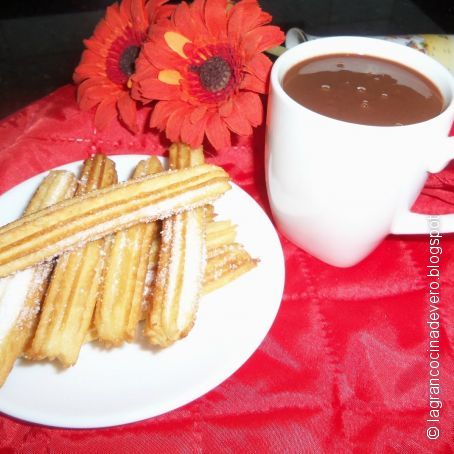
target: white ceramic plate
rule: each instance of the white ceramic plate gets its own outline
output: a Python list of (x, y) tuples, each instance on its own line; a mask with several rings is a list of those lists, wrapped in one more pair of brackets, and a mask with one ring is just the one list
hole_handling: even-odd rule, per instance
[[(272, 224), (265, 213), (249, 195), (234, 184), (232, 189), (215, 204), (220, 218), (230, 219), (238, 225), (238, 241), (243, 243), (252, 256), (261, 258), (259, 266), (227, 286), (216, 291), (202, 299), (195, 326), (187, 337), (168, 348), (158, 351), (149, 349), (146, 344), (127, 344), (120, 348), (105, 350), (93, 343), (83, 346), (78, 362), (73, 368), (63, 370), (50, 363), (18, 361), (5, 384), (0, 390), (0, 411), (23, 420), (53, 426), (75, 428), (103, 427), (129, 423), (161, 414), (184, 405), (201, 396), (221, 383), (238, 369), (257, 349), (270, 328), (280, 305), (284, 282), (284, 260), (280, 242)], [(0, 226), (18, 218), (45, 174), (39, 174), (0, 196)], [(120, 180), (127, 179), (138, 160), (145, 157), (137, 155), (112, 156), (116, 162)], [(77, 172), (81, 167), (81, 161), (60, 167)]]

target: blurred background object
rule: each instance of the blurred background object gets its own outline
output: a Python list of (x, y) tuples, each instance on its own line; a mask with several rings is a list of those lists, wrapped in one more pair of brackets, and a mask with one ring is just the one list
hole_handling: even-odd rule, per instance
[[(11, 2), (2, 1), (0, 8), (0, 119), (71, 81), (73, 70), (78, 63), (83, 47), (82, 40), (90, 36), (96, 24), (104, 14), (105, 8), (113, 1), (105, 0), (55, 0), (45, 1), (16, 0)], [(294, 26), (302, 28), (309, 34), (320, 36), (353, 34), (364, 35), (375, 35), (433, 33), (454, 33), (454, 0), (259, 0), (262, 8), (272, 14), (275, 22), (285, 30)]]

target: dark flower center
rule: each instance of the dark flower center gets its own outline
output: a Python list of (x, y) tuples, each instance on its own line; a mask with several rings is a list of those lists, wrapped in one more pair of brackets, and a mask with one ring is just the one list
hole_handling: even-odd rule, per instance
[(125, 49), (121, 55), (119, 62), (120, 70), (121, 68), (122, 73), (129, 77), (135, 72), (135, 61), (138, 56), (140, 51), (140, 47), (132, 45)]
[(220, 57), (214, 56), (205, 61), (204, 63), (199, 66), (193, 67), (190, 69), (199, 74), (200, 81), (203, 87), (207, 90), (214, 93), (226, 88), (230, 80), (233, 71), (227, 61)]

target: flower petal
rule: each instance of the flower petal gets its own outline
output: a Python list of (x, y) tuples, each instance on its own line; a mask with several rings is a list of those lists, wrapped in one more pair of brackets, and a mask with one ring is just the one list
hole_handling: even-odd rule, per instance
[(154, 107), (150, 119), (150, 127), (157, 128), (161, 130), (165, 129), (169, 117), (179, 106), (181, 104), (180, 101), (158, 101)]
[(190, 116), (190, 122), (194, 124), (199, 122), (205, 115), (207, 111), (207, 107), (203, 105), (202, 105), (195, 108), (194, 109), (191, 113)]
[(180, 141), (181, 128), (184, 120), (187, 107), (184, 105), (182, 105), (169, 116), (166, 127), (166, 134), (167, 138), (173, 142), (177, 142)]
[(259, 95), (249, 92), (240, 92), (237, 97), (236, 100), (238, 108), (247, 119), (253, 127), (260, 125), (263, 121), (264, 112), (263, 111), (263, 106), (261, 101)]
[(172, 31), (168, 31), (164, 33), (164, 38), (167, 46), (183, 58), (188, 58), (184, 52), (184, 47), (186, 43), (191, 41), (185, 36), (179, 33)]
[(138, 83), (138, 88), (141, 96), (149, 100), (165, 100), (178, 99), (180, 91), (178, 85), (172, 85), (164, 83), (156, 79), (152, 78), (148, 78)]
[[(105, 67), (105, 56), (101, 56), (94, 52), (90, 49), (87, 48), (82, 54), (81, 57), (80, 64), (91, 64), (99, 66), (101, 68)], [(104, 49), (106, 49), (106, 55), (107, 53), (107, 49), (104, 45)]]
[(205, 23), (208, 31), (211, 35), (216, 37), (221, 40), (226, 39), (227, 35), (227, 28), (226, 30), (227, 23), (226, 19), (227, 17), (227, 0), (210, 0), (205, 2), (205, 7), (204, 11)]
[(262, 11), (256, 1), (247, 2), (243, 1), (236, 4), (229, 10), (228, 19), (228, 34), (238, 39), (242, 35), (256, 28), (271, 22), (272, 16)]
[(78, 101), (80, 109), (83, 111), (88, 111), (101, 102), (101, 100), (99, 99), (95, 99), (84, 96), (85, 97), (81, 97), (79, 101)]
[(203, 141), (205, 133), (207, 118), (206, 116), (202, 117), (199, 121), (195, 123), (191, 123), (188, 116), (186, 116), (183, 122), (181, 129), (181, 140), (189, 145), (194, 148), (201, 145)]
[(207, 138), (216, 150), (220, 150), (227, 147), (231, 146), (231, 140), (229, 131), (225, 124), (221, 119), (217, 113), (214, 113), (209, 119), (207, 123), (206, 130), (206, 134)]
[(135, 133), (138, 131), (137, 122), (137, 113), (136, 102), (130, 97), (128, 93), (125, 93), (118, 99), (117, 106), (119, 113), (121, 119), (131, 131)]
[(116, 99), (104, 99), (99, 105), (96, 111), (94, 121), (95, 125), (97, 129), (102, 130), (106, 128), (117, 115), (116, 104)]
[(79, 79), (88, 78), (92, 75), (94, 74), (98, 74), (102, 73), (102, 69), (99, 65), (87, 64), (82, 63), (76, 68), (75, 73)]
[(92, 79), (87, 79), (80, 83), (78, 87), (77, 94), (78, 103), (80, 103), (82, 98), (88, 97), (86, 94), (88, 89), (94, 87), (101, 86), (103, 82), (102, 83), (102, 78), (100, 81), (95, 79), (96, 78), (90, 78)]
[(246, 116), (241, 113), (237, 105), (234, 105), (233, 109), (230, 115), (224, 118), (225, 122), (231, 131), (238, 135), (247, 136), (252, 134), (252, 129), (251, 125)]
[(105, 25), (113, 32), (119, 35), (122, 34), (125, 29), (129, 27), (128, 18), (121, 15), (120, 9), (119, 5), (115, 3), (106, 9), (105, 21)]
[(245, 65), (245, 71), (255, 76), (261, 80), (265, 82), (268, 80), (272, 64), (271, 60), (263, 53), (258, 53), (251, 58)]
[(180, 72), (172, 69), (164, 69), (166, 70), (161, 70), (158, 75), (158, 80), (167, 84), (174, 85), (179, 85), (182, 78), (182, 76)]
[[(146, 31), (148, 25), (148, 21), (146, 15), (145, 4), (144, 0), (132, 0), (130, 7), (130, 13), (129, 13), (133, 23), (133, 28)], [(125, 0), (122, 1), (123, 4)]]
[(115, 33), (119, 33), (124, 29), (124, 24), (121, 16), (120, 11), (118, 4), (114, 4), (106, 8), (106, 13), (104, 23), (108, 28)]
[(186, 35), (188, 39), (192, 41), (195, 37), (200, 31), (195, 25), (194, 19), (190, 13), (190, 9), (189, 5), (185, 2), (181, 2), (176, 9), (172, 17), (174, 23), (177, 30), (184, 30)]
[(266, 93), (267, 83), (259, 79), (254, 75), (250, 74), (246, 74), (243, 79), (239, 87), (243, 90), (249, 90), (258, 93)]
[(97, 99), (100, 101), (107, 98), (118, 97), (123, 91), (113, 84), (105, 84), (99, 85), (92, 85), (88, 87), (84, 90), (84, 97), (93, 99)]
[(148, 65), (151, 65), (158, 69), (167, 69), (172, 68), (178, 70), (182, 63), (187, 63), (187, 61), (167, 46), (164, 37), (162, 40), (158, 40), (147, 43), (144, 45), (143, 50), (139, 55), (138, 60), (142, 60), (145, 56)]
[(148, 10), (149, 22), (152, 25), (163, 20), (167, 19), (171, 16), (175, 9), (175, 5), (168, 5), (165, 3), (169, 0), (149, 0), (146, 4), (146, 9)]
[(204, 21), (204, 11), (205, 1), (203, 0), (195, 0), (188, 6), (190, 6), (191, 16), (192, 16), (196, 26), (197, 26), (198, 33), (202, 33), (201, 32), (206, 30), (205, 24)]
[(231, 114), (234, 106), (234, 102), (232, 98), (229, 98), (227, 101), (222, 104), (219, 108), (219, 113), (221, 117), (225, 117)]
[[(119, 7), (120, 14), (125, 18), (127, 18), (131, 17), (131, 5), (133, 0), (121, 0)], [(140, 1), (142, 0), (138, 0)]]
[(86, 39), (83, 41), (86, 48), (90, 50), (94, 53), (100, 57), (104, 58), (107, 54), (107, 50), (105, 46), (101, 43), (99, 41), (95, 40), (92, 38), (88, 39)]
[(258, 52), (262, 52), (273, 47), (277, 46), (283, 42), (284, 38), (283, 32), (277, 26), (269, 25), (268, 25), (254, 29), (243, 36), (243, 44), (247, 56), (251, 56)]

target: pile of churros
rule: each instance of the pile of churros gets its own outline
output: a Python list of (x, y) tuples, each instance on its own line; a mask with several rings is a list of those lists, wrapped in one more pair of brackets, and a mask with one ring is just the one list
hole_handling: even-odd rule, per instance
[(212, 203), (230, 188), (229, 176), (222, 168), (204, 163), (203, 149), (193, 149), (181, 144), (173, 144), (169, 151), (169, 170), (165, 170), (155, 156), (139, 163), (130, 180), (119, 184), (114, 162), (104, 155), (95, 155), (85, 161), (79, 178), (67, 171), (51, 171), (42, 182), (21, 218), (0, 228), (0, 386), (4, 383), (17, 358), (22, 357), (32, 360), (56, 360), (65, 367), (76, 364), (82, 344), (96, 340), (109, 347), (132, 341), (141, 333), (153, 346), (166, 347), (187, 335), (194, 324), (201, 296), (225, 285), (256, 266), (258, 262), (236, 240), (236, 226), (229, 221), (217, 221)]

